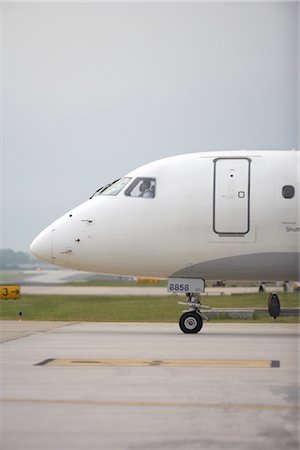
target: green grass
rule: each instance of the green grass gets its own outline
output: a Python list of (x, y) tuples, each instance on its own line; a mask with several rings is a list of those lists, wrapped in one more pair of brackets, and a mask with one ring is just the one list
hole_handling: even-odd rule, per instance
[[(269, 293), (255, 293), (253, 294), (241, 294), (229, 296), (212, 296), (202, 297), (202, 303), (210, 306), (214, 308), (249, 308), (247, 309), (256, 308), (266, 308), (267, 303), (268, 301)], [(299, 293), (280, 293), (279, 295), (281, 303), (281, 308), (298, 308), (300, 305), (300, 300)]]
[[(174, 296), (141, 297), (117, 296), (106, 297), (86, 296), (34, 295), (25, 295), (19, 300), (1, 300), (0, 307), (0, 319), (18, 319), (20, 310), (25, 320), (83, 321), (116, 322), (177, 322), (180, 315), (185, 306), (177, 304), (184, 297)], [(234, 296), (209, 296), (203, 298), (203, 303), (214, 308), (266, 308), (268, 294), (247, 294)], [(290, 308), (299, 307), (299, 294), (290, 293), (280, 295), (282, 308)], [(299, 318), (281, 317), (276, 320), (283, 322), (296, 322)], [(257, 321), (274, 321), (267, 316), (258, 317)], [(221, 319), (214, 319), (211, 321), (218, 321)]]

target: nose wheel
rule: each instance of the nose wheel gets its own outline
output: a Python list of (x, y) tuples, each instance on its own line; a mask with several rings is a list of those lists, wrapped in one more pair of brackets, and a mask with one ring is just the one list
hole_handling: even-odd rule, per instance
[(199, 332), (202, 328), (203, 324), (203, 319), (208, 320), (208, 318), (201, 312), (201, 308), (208, 308), (210, 307), (200, 304), (200, 294), (186, 293), (187, 298), (187, 302), (177, 302), (180, 304), (186, 305), (191, 309), (183, 312), (185, 313), (180, 317), (179, 326), (182, 332), (188, 334), (195, 334)]
[(180, 317), (179, 324), (179, 326), (182, 332), (187, 334), (198, 333), (201, 329), (203, 325), (203, 320), (199, 313), (199, 312), (190, 311), (185, 313)]

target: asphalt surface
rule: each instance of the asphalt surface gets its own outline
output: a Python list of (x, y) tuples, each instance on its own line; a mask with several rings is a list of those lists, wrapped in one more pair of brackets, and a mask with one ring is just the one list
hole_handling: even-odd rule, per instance
[(0, 323), (2, 343), (1, 348), (1, 450), (41, 449), (46, 450), (86, 449), (100, 450), (165, 450), (184, 449), (191, 450), (208, 449), (265, 450), (299, 449), (298, 326), (291, 324), (206, 324), (198, 335), (183, 335), (176, 324), (140, 324), (32, 322), (5, 321)]

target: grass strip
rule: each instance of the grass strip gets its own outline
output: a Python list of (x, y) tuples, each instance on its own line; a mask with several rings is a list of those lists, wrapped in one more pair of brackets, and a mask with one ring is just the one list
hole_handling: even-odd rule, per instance
[[(19, 318), (19, 313), (22, 312), (22, 318), (26, 320), (82, 321), (117, 322), (177, 322), (185, 306), (177, 304), (179, 300), (184, 300), (184, 297), (171, 295), (154, 297), (144, 296), (139, 297), (121, 296), (109, 296), (105, 297), (85, 296), (41, 295), (23, 295), (20, 300), (2, 300), (0, 304), (0, 319), (7, 319), (14, 320)], [(248, 309), (265, 308), (267, 304), (268, 294), (244, 294), (235, 296), (209, 296), (203, 298), (203, 303), (213, 308), (244, 308)], [(285, 293), (280, 296), (282, 308), (299, 308), (299, 295), (295, 293)], [(277, 322), (289, 323), (299, 321), (299, 317), (278, 317)], [(274, 320), (267, 315), (260, 314), (255, 317), (255, 321), (271, 322)], [(229, 320), (221, 317), (212, 319), (211, 321)]]

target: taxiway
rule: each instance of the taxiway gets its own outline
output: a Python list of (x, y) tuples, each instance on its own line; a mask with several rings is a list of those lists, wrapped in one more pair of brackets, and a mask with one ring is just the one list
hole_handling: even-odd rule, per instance
[(206, 324), (199, 335), (183, 335), (176, 324), (98, 323), (21, 322), (3, 321), (0, 326), (2, 331), (1, 360), (1, 449), (86, 450), (174, 450), (225, 449), (244, 450), (284, 449), (299, 450), (298, 326), (293, 324)]

